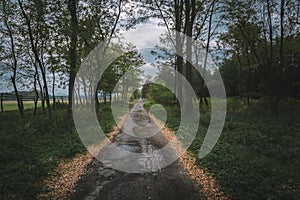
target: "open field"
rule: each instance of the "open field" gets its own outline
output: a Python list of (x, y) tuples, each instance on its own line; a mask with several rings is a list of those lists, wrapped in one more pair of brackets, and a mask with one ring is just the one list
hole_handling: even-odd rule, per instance
[[(18, 110), (18, 106), (16, 101), (3, 101), (3, 111), (7, 111)], [(23, 101), (24, 108), (25, 110), (30, 109), (34, 109), (34, 102), (32, 101)], [(38, 105), (38, 107), (41, 107), (41, 103), (39, 100)]]

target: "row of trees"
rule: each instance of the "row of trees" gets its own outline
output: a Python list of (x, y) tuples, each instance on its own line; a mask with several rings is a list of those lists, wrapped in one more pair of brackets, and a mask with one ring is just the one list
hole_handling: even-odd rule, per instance
[[(286, 97), (299, 97), (300, 84), (299, 73), (300, 56), (299, 52), (300, 4), (298, 0), (252, 0), (248, 1), (238, 0), (223, 0), (203, 1), (190, 0), (158, 1), (156, 0), (152, 2), (152, 9), (156, 12), (156, 16), (163, 19), (163, 25), (167, 27), (170, 32), (173, 30), (177, 31), (173, 41), (168, 37), (163, 40), (166, 43), (171, 43), (179, 54), (175, 56), (173, 63), (164, 63), (168, 65), (175, 64), (175, 70), (184, 75), (197, 92), (201, 102), (207, 102), (206, 98), (207, 90), (202, 77), (193, 69), (192, 64), (184, 60), (193, 60), (194, 66), (200, 67), (203, 72), (204, 76), (214, 76), (214, 69), (209, 69), (208, 63), (209, 53), (212, 53), (218, 63), (229, 96), (240, 96), (246, 98), (249, 106), (252, 98), (266, 97), (269, 101), (271, 109), (275, 112), (279, 101)], [(176, 81), (176, 89), (178, 98), (182, 98), (182, 81), (179, 76)], [(205, 54), (199, 54), (199, 46), (206, 50)], [(183, 33), (190, 37), (181, 37), (180, 33)], [(187, 101), (186, 106), (192, 103)], [(180, 54), (185, 55), (184, 59)]]
[(144, 63), (140, 55), (137, 51), (130, 51), (125, 54), (116, 60), (106, 69), (98, 83), (98, 93), (94, 98), (94, 90), (93, 81), (95, 77), (93, 73), (94, 71), (93, 69), (91, 74), (85, 74), (81, 76), (78, 76), (74, 85), (74, 91), (75, 97), (72, 99), (78, 102), (76, 103), (81, 106), (89, 106), (95, 102), (97, 111), (99, 107), (99, 101), (98, 96), (100, 95), (105, 103), (107, 103), (107, 97), (111, 103), (113, 97), (117, 102), (121, 99), (126, 99), (128, 95), (130, 88), (133, 88), (137, 86), (141, 80), (140, 76), (142, 71), (139, 67)]
[[(0, 26), (0, 32), (1, 44), (0, 48), (1, 70), (1, 81), (7, 81), (11, 82), (17, 98), (19, 97), (18, 92), (18, 88), (22, 87), (28, 89), (33, 89), (42, 102), (42, 106), (44, 111), (50, 112), (51, 108), (50, 101), (50, 90), (55, 102), (55, 87), (68, 87), (69, 108), (71, 111), (76, 74), (81, 62), (87, 55), (92, 50), (102, 41), (109, 40), (123, 29), (129, 29), (137, 22), (135, 6), (124, 0), (115, 1), (111, 0), (60, 0), (56, 1), (38, 0), (1, 0), (0, 13), (1, 17)], [(103, 82), (97, 89), (105, 93), (109, 92), (104, 83), (110, 80)], [(18, 100), (19, 113), (23, 114), (20, 103)], [(122, 71), (127, 70), (124, 64)], [(126, 46), (121, 43), (120, 46)]]
[[(299, 4), (299, 0), (246, 0), (148, 0), (136, 2), (125, 0), (60, 0), (52, 2), (44, 0), (1, 0), (1, 17), (0, 28), (1, 46), (0, 50), (1, 66), (0, 75), (11, 82), (17, 97), (20, 85), (29, 85), (42, 100), (43, 109), (50, 111), (50, 87), (54, 95), (55, 85), (68, 86), (69, 92), (69, 109), (71, 111), (74, 86), (81, 86), (87, 80), (80, 80), (75, 84), (76, 73), (83, 59), (102, 41), (110, 42), (112, 37), (119, 33), (121, 29), (128, 29), (149, 18), (159, 18), (161, 25), (166, 27), (170, 35), (175, 31), (174, 39), (169, 36), (162, 38), (162, 46), (173, 45), (179, 55), (164, 54), (165, 61), (160, 65), (172, 65), (176, 71), (184, 75), (196, 92), (202, 102), (206, 102), (207, 90), (202, 76), (194, 69), (192, 64), (202, 70), (204, 76), (214, 76), (214, 69), (209, 68), (209, 53), (215, 53), (216, 57), (221, 57), (220, 68), (228, 94), (232, 96), (237, 95), (246, 97), (250, 106), (250, 98), (267, 96), (274, 111), (279, 101), (286, 96), (297, 96), (299, 81), (297, 74), (299, 70)], [(138, 66), (143, 63), (135, 50), (132, 54), (127, 54), (126, 59), (120, 58), (111, 69), (106, 72), (106, 78), (91, 90), (101, 91), (105, 97), (111, 94), (115, 82), (130, 68)], [(180, 99), (189, 95), (183, 92), (182, 79), (179, 75), (175, 80), (175, 88), (176, 94)], [(78, 99), (83, 103), (80, 95), (83, 90), (86, 99), (90, 93), (85, 86), (76, 90)], [(123, 86), (121, 98), (126, 98), (128, 86)], [(191, 100), (187, 99), (186, 106), (191, 105)], [(206, 51), (200, 54), (201, 48)], [(182, 37), (182, 33), (190, 37)], [(97, 94), (94, 101), (98, 102)], [(193, 63), (185, 61), (192, 59)]]
[(234, 3), (228, 3), (225, 9), (227, 14), (224, 18), (228, 24), (226, 32), (222, 34), (220, 38), (221, 44), (226, 50), (227, 56), (224, 60), (221, 69), (224, 81), (227, 87), (227, 94), (232, 96), (235, 95), (245, 97), (249, 106), (251, 98), (267, 97), (270, 103), (271, 109), (275, 112), (279, 101), (286, 97), (299, 97), (300, 85), (300, 79), (298, 75), (300, 74), (300, 35), (299, 30), (300, 26), (300, 6), (299, 1), (286, 0), (276, 1), (267, 0), (265, 1), (254, 1)]

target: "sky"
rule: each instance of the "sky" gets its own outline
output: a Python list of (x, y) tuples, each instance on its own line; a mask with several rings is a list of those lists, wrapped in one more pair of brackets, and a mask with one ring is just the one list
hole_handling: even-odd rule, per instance
[(152, 20), (154, 19), (150, 20), (146, 23), (142, 24), (138, 24), (135, 29), (132, 29), (126, 32), (123, 32), (124, 37), (126, 42), (129, 42), (133, 44), (138, 50), (138, 51), (142, 56), (146, 64), (141, 67), (144, 71), (144, 75), (149, 75), (153, 76), (158, 72), (157, 68), (156, 68), (150, 65), (155, 62), (155, 56), (151, 55), (151, 51), (156, 47), (154, 46), (159, 44), (159, 36), (167, 30), (164, 27), (158, 26), (158, 20)]

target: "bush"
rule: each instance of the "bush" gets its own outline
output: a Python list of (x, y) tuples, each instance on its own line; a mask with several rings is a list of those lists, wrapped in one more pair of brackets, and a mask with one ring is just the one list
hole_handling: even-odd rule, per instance
[(149, 91), (147, 95), (147, 98), (156, 102), (157, 103), (164, 105), (169, 105), (173, 103), (173, 99), (174, 95), (169, 89), (161, 85), (155, 84), (151, 84)]

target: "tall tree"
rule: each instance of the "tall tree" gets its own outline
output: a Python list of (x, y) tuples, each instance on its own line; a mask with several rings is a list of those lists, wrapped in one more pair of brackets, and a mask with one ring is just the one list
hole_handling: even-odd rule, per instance
[(70, 13), (71, 18), (70, 21), (71, 26), (70, 46), (69, 50), (70, 60), (69, 79), (69, 87), (68, 106), (69, 112), (71, 112), (73, 103), (74, 103), (73, 93), (75, 80), (76, 74), (77, 51), (78, 29), (78, 21), (77, 14), (78, 0), (68, 0), (68, 9)]
[[(25, 25), (26, 25), (29, 37), (31, 48), (38, 66), (39, 66), (42, 76), (43, 83), (43, 87), (45, 94), (45, 98), (47, 106), (47, 110), (49, 114), (51, 110), (50, 101), (48, 88), (47, 79), (46, 70), (45, 66), (43, 62), (43, 55), (40, 55), (39, 50), (36, 45), (33, 31), (32, 23), (30, 18), (26, 12), (22, 1), (20, 0), (18, 0), (18, 3), (21, 10), (22, 15), (25, 21)], [(40, 19), (38, 18), (43, 17), (43, 13), (39, 12), (37, 14), (37, 19)], [(42, 9), (42, 5), (41, 5), (36, 8)], [(41, 21), (37, 20), (38, 24), (43, 22), (41, 22)]]
[[(187, 79), (192, 86), (193, 86), (193, 77), (192, 70), (193, 66), (191, 62), (192, 62), (192, 43), (193, 31), (194, 23), (196, 16), (196, 4), (195, 0), (186, 0), (185, 3), (185, 32), (187, 37), (186, 38), (186, 75)], [(191, 94), (188, 93), (189, 89), (186, 89), (185, 108), (186, 106), (186, 116), (191, 116), (190, 113), (192, 113), (192, 105), (193, 103), (191, 98)]]
[(19, 94), (17, 84), (18, 63), (16, 52), (16, 46), (15, 42), (14, 35), (11, 24), (10, 23), (11, 19), (10, 19), (13, 12), (11, 5), (8, 5), (8, 3), (6, 0), (2, 0), (1, 2), (2, 6), (2, 17), (4, 24), (5, 28), (6, 26), (6, 31), (8, 35), (10, 43), (10, 50), (11, 54), (9, 59), (13, 60), (12, 61), (11, 64), (12, 74), (10, 77), (11, 81), (13, 85), (14, 91), (16, 98), (18, 106), (18, 109), (21, 115), (24, 115), (23, 110), (22, 101)]

